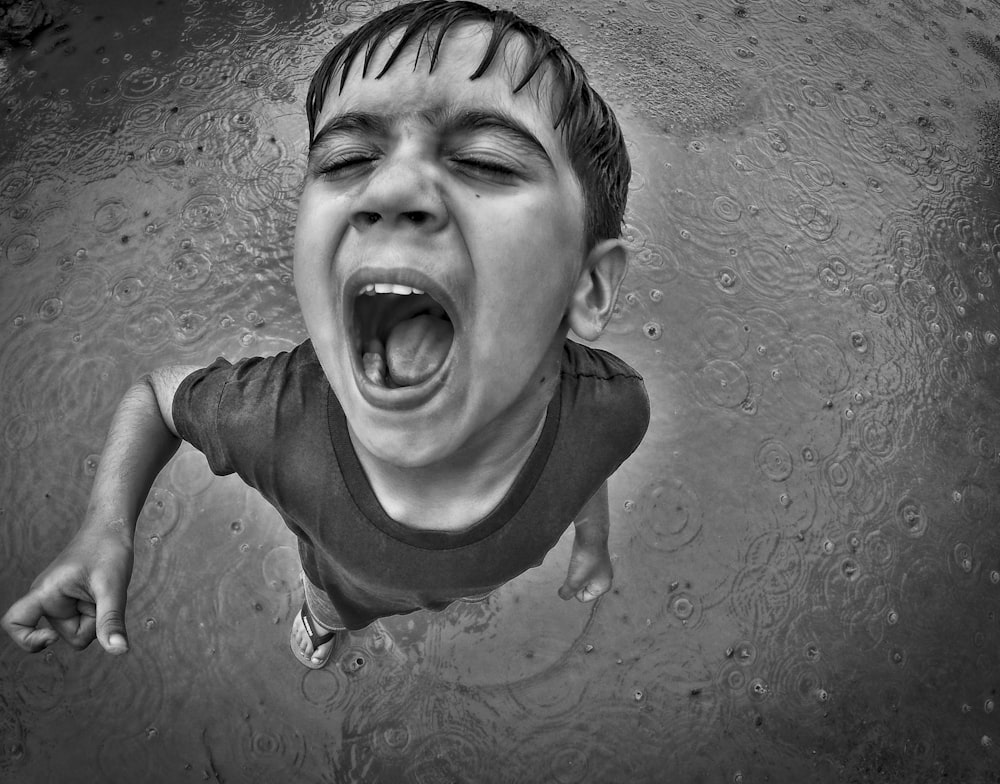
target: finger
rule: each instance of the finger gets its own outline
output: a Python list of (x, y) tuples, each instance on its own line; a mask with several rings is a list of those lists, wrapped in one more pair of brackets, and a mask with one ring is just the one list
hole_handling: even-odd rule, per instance
[(60, 637), (56, 631), (46, 626), (40, 626), (43, 613), (40, 602), (36, 596), (31, 593), (20, 599), (11, 606), (0, 621), (0, 625), (21, 649), (31, 652), (39, 651), (55, 642)]
[(96, 604), (95, 623), (97, 640), (107, 652), (114, 654), (124, 654), (129, 648), (125, 625), (124, 614), (126, 598), (125, 586), (110, 582), (94, 582), (93, 591)]
[(79, 650), (84, 649), (92, 643), (96, 636), (95, 627), (95, 620), (93, 616), (77, 612), (79, 613), (66, 617), (56, 618), (49, 616), (47, 620), (63, 639), (73, 647)]
[(59, 640), (59, 635), (54, 629), (47, 628), (42, 628), (26, 630), (20, 638), (15, 637), (15, 640), (20, 647), (25, 650), (32, 653), (36, 653), (48, 647)]

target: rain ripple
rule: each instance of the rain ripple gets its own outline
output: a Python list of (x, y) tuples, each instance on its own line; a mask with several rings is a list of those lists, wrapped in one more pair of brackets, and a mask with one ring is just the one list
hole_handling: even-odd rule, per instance
[(836, 231), (840, 221), (839, 213), (831, 201), (821, 194), (810, 188), (802, 185), (790, 177), (775, 177), (770, 180), (762, 193), (764, 202), (774, 216), (787, 226), (798, 229), (808, 238), (817, 242), (822, 242), (830, 239)]
[(885, 580), (878, 576), (867, 573), (857, 554), (849, 550), (845, 552), (834, 552), (828, 559), (822, 585), (822, 595), (825, 606), (833, 612), (845, 630), (854, 637), (856, 643), (863, 643), (865, 648), (873, 648), (883, 640), (889, 603), (889, 595)]
[[(195, 100), (204, 100), (209, 93), (215, 101), (224, 100), (228, 93), (232, 92), (237, 85), (236, 79), (238, 58), (220, 58), (217, 52), (203, 51), (193, 55), (185, 55), (177, 59), (175, 66), (177, 74), (176, 87), (181, 92), (191, 94)], [(206, 33), (212, 36), (226, 35), (226, 31), (214, 25), (206, 29)], [(220, 38), (209, 48), (217, 50), (229, 42), (228, 38)]]
[(27, 448), (36, 441), (38, 434), (38, 423), (31, 415), (23, 413), (9, 416), (3, 428), (3, 441), (10, 450), (19, 451)]
[(7, 204), (13, 204), (12, 212), (22, 206), (21, 200), (29, 194), (34, 184), (34, 179), (29, 170), (15, 167), (9, 167), (0, 172), (0, 207), (6, 208)]
[(301, 774), (310, 750), (305, 737), (300, 729), (282, 718), (277, 712), (260, 710), (260, 715), (244, 713), (243, 720), (238, 722), (211, 722), (205, 731), (204, 742), (216, 758), (238, 761), (242, 769), (252, 770), (257, 781), (284, 781)]
[(0, 695), (0, 770), (9, 773), (14, 771), (27, 761), (28, 757), (27, 748), (27, 733), (19, 715), (11, 706), (9, 701), (4, 695)]
[(126, 155), (120, 136), (108, 130), (96, 130), (75, 137), (70, 147), (69, 160), (69, 169), (84, 182), (90, 183), (114, 176), (123, 166), (126, 161)]
[(518, 709), (536, 718), (555, 722), (570, 721), (580, 710), (585, 698), (585, 689), (582, 683), (570, 685), (561, 675), (566, 671), (562, 668), (558, 667), (535, 676), (511, 684), (506, 689), (506, 697), (514, 703)]
[(124, 200), (116, 197), (101, 202), (96, 209), (94, 215), (94, 225), (100, 233), (111, 233), (116, 231), (125, 223), (129, 216), (129, 210)]
[(695, 398), (704, 406), (707, 402), (723, 408), (738, 408), (747, 403), (750, 397), (750, 384), (747, 374), (739, 364), (730, 360), (720, 359), (712, 359), (700, 366), (692, 379), (697, 388)]
[[(159, 715), (163, 707), (165, 673), (156, 659), (135, 651), (126, 656), (112, 658), (93, 648), (85, 654), (73, 656), (72, 680), (68, 681), (64, 703), (73, 706), (73, 710), (85, 711), (89, 721), (99, 723), (102, 732), (113, 735), (117, 730), (135, 734), (137, 718), (149, 722)], [(130, 627), (130, 634), (135, 646), (138, 631)]]
[(854, 272), (847, 260), (835, 255), (830, 257), (819, 265), (817, 272), (817, 278), (823, 291), (833, 296), (837, 296), (848, 292), (850, 283), (854, 277)]
[(140, 513), (137, 529), (142, 531), (144, 535), (148, 535), (151, 544), (155, 546), (165, 537), (171, 534), (181, 519), (182, 506), (176, 495), (166, 488), (154, 487), (150, 492)]
[(76, 265), (61, 288), (59, 294), (63, 304), (63, 313), (73, 318), (85, 321), (99, 314), (105, 308), (110, 298), (110, 282), (108, 274), (101, 268), (93, 265)]
[(699, 323), (698, 338), (712, 358), (734, 360), (739, 358), (747, 349), (749, 342), (749, 332), (742, 318), (729, 308), (713, 307), (704, 311)]
[(888, 495), (892, 483), (885, 466), (885, 462), (879, 459), (873, 459), (860, 450), (851, 450), (832, 455), (823, 462), (823, 472), (826, 490), (839, 508), (853, 511), (856, 520), (868, 521), (877, 518), (888, 504)]
[(915, 424), (909, 411), (899, 405), (894, 397), (890, 395), (877, 402), (857, 418), (855, 429), (861, 448), (873, 459), (891, 465), (897, 456), (911, 446), (915, 435)]
[(36, 656), (24, 657), (18, 665), (15, 680), (17, 694), (21, 701), (31, 712), (47, 712), (58, 706), (65, 699), (67, 674), (68, 668), (54, 652), (50, 650)]
[(665, 552), (674, 552), (694, 541), (702, 531), (704, 512), (700, 500), (690, 485), (677, 479), (659, 479), (647, 485), (640, 493), (637, 500), (626, 502), (626, 510), (639, 537), (650, 547)]
[(37, 255), (40, 243), (38, 237), (34, 233), (27, 232), (13, 236), (6, 244), (5, 249), (5, 256), (10, 263), (15, 266), (21, 266), (29, 263), (34, 260)]
[(235, 190), (232, 203), (240, 210), (249, 215), (256, 215), (278, 207), (289, 213), (295, 211), (297, 196), (303, 174), (301, 164), (291, 160), (281, 160), (262, 164), (247, 177), (247, 181)]
[(165, 136), (151, 141), (143, 160), (156, 176), (163, 176), (179, 178), (184, 176), (185, 157), (186, 153), (184, 145), (181, 140), (171, 136)]
[(196, 231), (200, 231), (221, 225), (225, 218), (228, 211), (228, 201), (221, 194), (210, 193), (195, 195), (185, 203), (181, 210), (181, 218), (186, 226)]
[[(129, 611), (142, 619), (140, 627), (142, 632), (158, 635), (163, 631), (158, 625), (155, 617), (165, 592), (172, 590), (179, 575), (171, 549), (164, 546), (164, 534), (158, 527), (155, 513), (161, 511), (156, 508), (156, 498), (153, 499), (153, 515), (145, 507), (142, 513), (154, 525), (148, 530), (142, 530), (142, 534), (135, 540), (135, 565), (129, 588)], [(167, 500), (162, 496), (157, 496), (164, 504), (163, 513), (168, 516), (172, 510)], [(157, 644), (162, 645), (162, 641), (157, 639)]]
[[(671, 726), (665, 722), (666, 714), (649, 704), (657, 700), (649, 695), (645, 687), (630, 681), (627, 672), (618, 678), (619, 687), (614, 698), (591, 696), (590, 707), (584, 716), (600, 717), (599, 723), (596, 719), (577, 720), (579, 732), (565, 733), (565, 723), (540, 724), (526, 722), (524, 730), (526, 737), (516, 739), (520, 765), (511, 781), (552, 781), (561, 784), (581, 784), (585, 782), (646, 781), (642, 766), (655, 762), (661, 768), (665, 763), (663, 750), (684, 742), (674, 738), (674, 728), (684, 727), (680, 721)], [(608, 726), (628, 729), (613, 737), (599, 728)], [(703, 727), (709, 723), (698, 721), (696, 726)], [(659, 750), (654, 754), (649, 753), (651, 749)]]
[(621, 238), (627, 243), (631, 263), (644, 271), (648, 271), (650, 279), (659, 286), (672, 281), (679, 275), (680, 266), (675, 254), (664, 244), (646, 219), (630, 211), (627, 215)]
[(45, 295), (38, 300), (34, 308), (35, 317), (40, 321), (45, 322), (52, 322), (59, 318), (63, 311), (64, 303), (62, 299), (57, 296), (51, 295)]
[(140, 131), (146, 131), (158, 126), (165, 120), (166, 110), (158, 102), (147, 102), (130, 107), (124, 111), (124, 121), (126, 125)]
[(169, 84), (171, 77), (163, 75), (159, 70), (149, 66), (142, 66), (127, 72), (120, 77), (117, 87), (119, 95), (126, 101), (145, 101), (157, 94)]
[(851, 376), (851, 372), (842, 349), (829, 337), (819, 334), (813, 334), (802, 337), (799, 348), (795, 351), (794, 360), (799, 379), (806, 387), (821, 395), (832, 396), (843, 390), (848, 386)]
[(802, 293), (812, 283), (812, 276), (805, 268), (799, 256), (789, 249), (767, 248), (759, 244), (752, 249), (739, 253), (736, 259), (736, 271), (748, 290), (762, 298), (784, 300), (791, 296)]
[(304, 673), (300, 682), (300, 689), (301, 695), (306, 702), (323, 709), (328, 713), (339, 714), (345, 712), (351, 700), (355, 698), (355, 693), (350, 682), (335, 670), (330, 668), (315, 670), (308, 670)]
[(185, 244), (189, 247), (184, 247), (173, 255), (165, 265), (165, 270), (167, 278), (174, 290), (189, 294), (206, 286), (211, 278), (213, 263), (211, 258), (207, 252), (190, 246), (190, 242)]
[(832, 687), (830, 675), (814, 645), (803, 648), (789, 652), (787, 656), (775, 665), (770, 679), (774, 686), (775, 693), (779, 698), (790, 697), (791, 703), (783, 703), (783, 707), (799, 721), (805, 721), (812, 725), (817, 725), (821, 723), (824, 707), (830, 700)]
[(80, 428), (80, 423), (88, 422), (96, 413), (111, 412), (130, 383), (130, 372), (115, 357), (107, 355), (80, 355), (66, 358), (65, 364), (60, 365), (60, 372), (56, 387), (57, 410)]
[(952, 557), (949, 561), (949, 567), (953, 582), (956, 586), (966, 591), (976, 588), (981, 579), (981, 572), (983, 563), (982, 559), (972, 545), (964, 541), (959, 541), (952, 550)]
[(732, 585), (729, 602), (735, 615), (762, 632), (780, 627), (789, 616), (800, 597), (798, 590), (802, 576), (802, 566), (801, 555), (790, 543), (781, 541), (780, 535), (764, 534), (750, 545), (743, 558), (744, 562)]
[(113, 76), (109, 74), (104, 74), (89, 81), (84, 87), (82, 93), (84, 99), (87, 104), (93, 106), (106, 104), (114, 100), (118, 97), (118, 86)]
[(764, 441), (758, 449), (756, 457), (757, 466), (768, 479), (774, 482), (782, 482), (792, 475), (793, 463), (791, 453), (778, 439), (769, 438)]
[(146, 297), (141, 307), (130, 308), (122, 324), (124, 340), (131, 350), (139, 354), (152, 354), (162, 350), (171, 343), (175, 332), (175, 317), (169, 305), (162, 300)]
[(114, 303), (121, 307), (129, 307), (135, 304), (142, 296), (145, 288), (145, 284), (140, 278), (128, 275), (116, 281), (111, 289), (111, 298)]
[(464, 779), (474, 781), (486, 779), (498, 758), (494, 750), (496, 737), (473, 715), (468, 712), (461, 723), (442, 723), (433, 716), (426, 717), (423, 726), (429, 730), (422, 738), (415, 742), (406, 771), (407, 777), (415, 781), (444, 781)]

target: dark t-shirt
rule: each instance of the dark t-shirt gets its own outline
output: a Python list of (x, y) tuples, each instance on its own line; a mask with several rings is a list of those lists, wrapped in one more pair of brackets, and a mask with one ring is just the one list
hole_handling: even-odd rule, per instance
[(348, 628), (362, 628), (377, 618), (424, 608), (440, 609), (459, 598), (485, 594), (541, 562), (596, 490), (637, 447), (647, 428), (650, 408), (641, 376), (616, 356), (566, 340), (563, 353), (560, 384), (549, 405), (542, 432), (530, 456), (500, 504), (481, 521), (460, 532), (418, 530), (396, 522), (385, 513), (374, 494), (350, 440), (343, 412), (309, 342), (273, 357), (244, 359), (233, 365), (223, 358), (183, 379), (173, 402), (173, 419), (180, 435), (204, 453), (215, 474), (237, 473), (274, 505), (299, 541), (299, 550), (306, 577), (326, 591)]

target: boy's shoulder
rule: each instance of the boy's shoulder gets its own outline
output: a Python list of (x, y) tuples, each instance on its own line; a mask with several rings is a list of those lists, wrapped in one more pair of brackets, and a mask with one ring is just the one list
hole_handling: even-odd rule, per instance
[(212, 363), (192, 373), (183, 380), (176, 390), (173, 402), (174, 415), (184, 420), (194, 417), (216, 417), (222, 414), (245, 418), (268, 407), (277, 408), (284, 402), (299, 400), (304, 396), (288, 395), (291, 387), (299, 386), (306, 390), (316, 390), (325, 377), (311, 341), (306, 340), (291, 349), (268, 356), (255, 356), (232, 360), (220, 356)]
[(199, 373), (209, 376), (213, 375), (218, 377), (218, 382), (232, 389), (247, 385), (252, 388), (264, 381), (280, 384), (294, 381), (322, 371), (318, 358), (310, 340), (307, 339), (293, 347), (275, 354), (253, 356), (232, 360), (220, 356), (211, 364), (202, 369)]
[(643, 379), (639, 373), (622, 359), (610, 352), (581, 344), (568, 339), (564, 343), (562, 362), (562, 374), (580, 378), (593, 378), (609, 380), (617, 378), (634, 380), (641, 383)]
[(629, 443), (628, 453), (635, 448), (647, 429), (649, 420), (649, 400), (642, 376), (621, 358), (607, 351), (579, 344), (567, 339), (564, 343), (560, 402), (565, 408), (561, 416), (593, 437), (607, 437), (616, 442), (621, 436)]

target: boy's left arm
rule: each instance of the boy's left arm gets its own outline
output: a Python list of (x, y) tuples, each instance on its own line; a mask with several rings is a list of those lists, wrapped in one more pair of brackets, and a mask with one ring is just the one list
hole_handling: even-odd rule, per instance
[(612, 584), (613, 572), (608, 547), (608, 538), (610, 525), (607, 481), (600, 488), (585, 505), (575, 519), (575, 537), (567, 577), (558, 592), (562, 599), (567, 600), (574, 596), (582, 602), (592, 601), (607, 592)]

